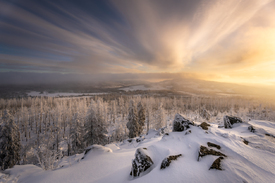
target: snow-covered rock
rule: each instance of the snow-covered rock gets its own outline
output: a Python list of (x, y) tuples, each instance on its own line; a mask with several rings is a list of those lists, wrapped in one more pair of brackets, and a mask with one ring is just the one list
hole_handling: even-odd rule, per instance
[(173, 122), (173, 132), (180, 132), (185, 130), (189, 128), (191, 127), (188, 125), (194, 125), (194, 123), (189, 120), (184, 118), (184, 117), (179, 114), (176, 114)]
[(171, 163), (171, 161), (175, 161), (176, 160), (183, 155), (181, 154), (177, 154), (179, 155), (172, 155), (166, 158), (162, 161), (160, 169), (164, 169), (170, 165)]
[(224, 116), (223, 121), (224, 119), (224, 127), (227, 128), (232, 128), (233, 126), (233, 124), (238, 123), (242, 123), (243, 122), (241, 118), (234, 116), (226, 116), (228, 115)]
[(154, 163), (153, 162), (149, 155), (145, 152), (148, 150), (145, 148), (138, 148), (136, 151), (135, 155), (135, 159), (133, 160), (132, 161), (132, 168), (130, 174), (132, 176), (137, 177), (135, 176), (140, 176), (141, 174), (142, 173), (149, 169)]

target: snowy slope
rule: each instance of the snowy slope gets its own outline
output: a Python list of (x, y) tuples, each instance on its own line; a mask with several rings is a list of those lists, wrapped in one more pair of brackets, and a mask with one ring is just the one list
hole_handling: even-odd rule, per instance
[[(85, 155), (84, 159), (80, 160), (83, 154), (64, 159), (62, 163), (63, 167), (53, 171), (44, 171), (33, 165), (28, 165), (16, 166), (11, 169), (5, 171), (12, 175), (4, 180), (18, 179), (18, 182), (26, 183), (33, 182), (57, 182), (61, 183), (80, 182), (90, 182), (103, 183), (110, 182), (114, 183), (131, 182), (148, 182), (152, 183), (171, 182), (175, 183), (180, 182), (275, 182), (275, 141), (270, 136), (266, 136), (265, 133), (275, 134), (275, 123), (266, 121), (249, 121), (251, 122), (236, 125), (231, 129), (218, 128), (218, 124), (212, 124), (207, 131), (192, 125), (190, 134), (186, 134), (186, 131), (180, 132), (170, 132), (169, 135), (160, 136), (156, 135), (156, 131), (151, 130), (149, 134), (145, 136), (145, 140), (139, 143), (135, 141), (131, 142), (125, 141), (122, 143), (105, 145), (107, 146), (93, 149)], [(146, 147), (149, 155), (152, 159), (154, 163), (152, 170), (141, 177), (133, 178), (129, 175), (131, 168), (131, 161), (134, 157), (136, 149), (142, 147)], [(200, 145), (207, 146), (207, 142), (211, 142), (221, 146), (220, 151), (228, 156), (221, 161), (223, 171), (217, 170), (209, 170), (209, 168), (217, 156), (204, 156), (197, 162)], [(168, 155), (182, 154), (183, 156), (172, 162), (170, 166), (165, 169), (161, 170), (160, 167), (162, 160)], [(256, 129), (255, 133), (249, 132), (247, 128), (251, 123)], [(243, 141), (243, 139), (249, 141), (247, 146)]]

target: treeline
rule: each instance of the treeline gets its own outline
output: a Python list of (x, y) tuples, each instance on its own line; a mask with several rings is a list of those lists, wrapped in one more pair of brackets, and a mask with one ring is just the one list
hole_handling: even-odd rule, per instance
[[(124, 95), (114, 95), (113, 94), (89, 97), (61, 98), (43, 97), (2, 100), (0, 100), (0, 117), (1, 130), (4, 126), (6, 131), (0, 131), (0, 135), (1, 141), (5, 143), (9, 138), (6, 132), (9, 127), (14, 129), (18, 129), (17, 138), (20, 144), (20, 148), (17, 148), (21, 160), (16, 163), (25, 164), (39, 164), (44, 169), (54, 169), (57, 164), (55, 160), (60, 160), (62, 156), (82, 153), (87, 146), (94, 144), (100, 144), (104, 145), (109, 143), (135, 137), (145, 133), (150, 129), (159, 129), (170, 125), (175, 114), (180, 113), (192, 120), (215, 122), (219, 122), (225, 114), (235, 115), (241, 117), (245, 120), (252, 119), (258, 119), (275, 121), (274, 105), (265, 103), (265, 105), (253, 100), (244, 99), (237, 97), (192, 97), (174, 96), (164, 97), (156, 95), (152, 96), (144, 95), (136, 95), (132, 96)], [(2, 149), (0, 158), (7, 156)], [(17, 142), (8, 142), (11, 143), (19, 143)]]

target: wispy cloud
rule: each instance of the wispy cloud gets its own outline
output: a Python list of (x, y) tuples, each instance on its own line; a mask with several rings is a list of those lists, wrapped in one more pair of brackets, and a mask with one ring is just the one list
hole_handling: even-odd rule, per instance
[[(207, 77), (215, 75), (217, 80), (221, 78), (232, 78), (231, 74), (245, 72), (246, 82), (253, 69), (259, 65), (262, 70), (258, 74), (259, 78), (265, 78), (264, 74), (261, 76), (265, 69), (266, 63), (273, 64), (275, 59), (275, 26), (272, 17), (274, 17), (275, 3), (270, 0), (233, 0), (229, 1), (215, 0), (175, 1), (153, 0), (128, 1), (120, 0), (95, 2), (81, 1), (74, 4), (63, 1), (58, 1), (51, 3), (44, 1), (20, 1), (13, 3), (6, 1), (0, 1), (0, 59), (3, 69), (20, 71), (25, 69), (36, 71), (49, 71), (77, 73), (145, 73), (168, 72), (172, 73), (189, 72)], [(275, 74), (269, 76), (275, 78)]]

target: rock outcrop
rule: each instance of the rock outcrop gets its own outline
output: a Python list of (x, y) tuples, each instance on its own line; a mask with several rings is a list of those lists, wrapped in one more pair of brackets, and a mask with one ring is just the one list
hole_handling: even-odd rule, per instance
[(208, 126), (209, 126), (211, 125), (205, 122), (204, 122), (199, 125), (202, 129), (207, 130), (208, 130)]
[(209, 169), (209, 170), (212, 169), (222, 170), (221, 165), (221, 160), (225, 158), (222, 157), (220, 157), (216, 159), (213, 163)]
[(185, 130), (191, 127), (188, 125), (194, 125), (194, 123), (189, 120), (184, 118), (184, 117), (179, 114), (177, 114), (176, 113), (175, 118), (173, 122), (173, 132), (180, 132)]
[(226, 155), (218, 151), (212, 150), (214, 149), (209, 149), (206, 147), (201, 145), (200, 148), (198, 158), (198, 162), (199, 160), (199, 158), (207, 155), (222, 156), (227, 157)]
[(135, 159), (133, 160), (132, 161), (132, 168), (130, 174), (130, 175), (134, 177), (138, 176), (142, 173), (149, 169), (154, 163), (153, 162), (149, 155), (146, 153), (147, 149), (145, 148), (138, 148), (136, 151), (135, 155)]
[(170, 165), (172, 163), (170, 162), (179, 159), (177, 158), (183, 155), (181, 154), (177, 154), (179, 155), (172, 155), (164, 159), (162, 162), (160, 169), (164, 169)]
[(228, 115), (224, 116), (223, 121), (224, 119), (224, 127), (227, 128), (232, 128), (233, 124), (238, 123), (242, 123), (243, 122), (241, 118), (233, 116), (226, 116)]
[(208, 147), (214, 147), (218, 149), (221, 149), (220, 145), (215, 144), (210, 142), (207, 142)]
[(248, 130), (251, 132), (255, 133), (255, 129), (252, 125), (248, 127)]

